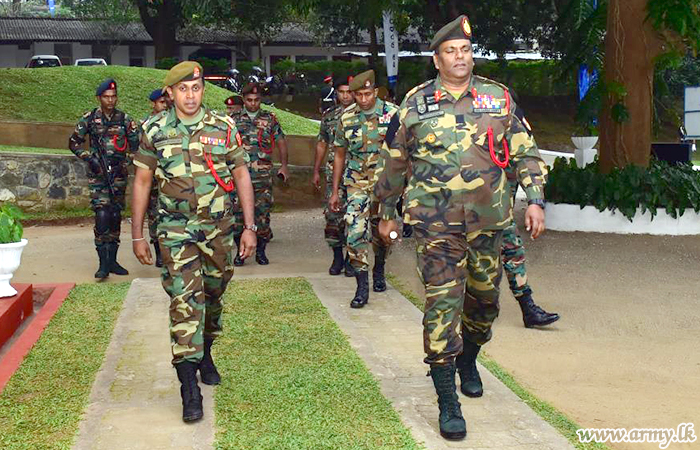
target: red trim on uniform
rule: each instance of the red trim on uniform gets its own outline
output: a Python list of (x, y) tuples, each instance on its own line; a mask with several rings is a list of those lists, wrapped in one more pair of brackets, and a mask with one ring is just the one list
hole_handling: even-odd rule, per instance
[(507, 89), (503, 92), (505, 93), (506, 105), (506, 113), (509, 114), (510, 114), (510, 108), (511, 102), (509, 93)]
[(477, 90), (474, 86), (471, 91), (472, 96), (475, 100), (477, 97)]
[(442, 91), (440, 90), (436, 90), (434, 94), (434, 98), (436, 103), (440, 101), (442, 97)]
[(264, 147), (262, 143), (263, 142), (262, 138), (264, 129), (263, 128), (259, 128), (258, 137), (258, 145), (261, 150), (265, 153), (267, 154), (271, 154), (275, 146), (275, 139), (273, 134), (271, 137), (271, 143), (269, 147)]
[(243, 144), (241, 136), (239, 132), (237, 132), (235, 137), (237, 142), (238, 146), (242, 146)]
[(225, 147), (228, 148), (230, 145), (231, 127), (228, 127), (227, 130), (227, 134)]
[(119, 152), (123, 152), (126, 150), (127, 146), (127, 140), (125, 136), (125, 141), (123, 147), (120, 148), (117, 144), (118, 136), (116, 135), (114, 135), (112, 139), (112, 142), (115, 149), (116, 150)]
[(492, 127), (488, 127), (487, 131), (490, 156), (493, 162), (499, 167), (503, 169), (508, 166), (510, 156), (509, 153), (509, 149), (505, 138), (503, 139), (503, 143), (505, 151), (505, 160), (502, 161), (498, 159), (495, 153), (494, 146), (494, 135)]

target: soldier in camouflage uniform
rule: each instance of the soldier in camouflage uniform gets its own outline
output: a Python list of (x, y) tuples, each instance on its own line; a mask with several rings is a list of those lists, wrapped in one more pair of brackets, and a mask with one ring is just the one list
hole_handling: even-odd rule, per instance
[[(158, 242), (157, 233), (158, 211), (158, 186), (157, 181), (154, 176), (149, 197), (149, 202), (147, 212), (150, 241), (154, 248), (156, 258), (155, 261), (155, 266), (159, 268), (162, 267), (162, 256)], [(140, 121), (141, 130), (143, 130), (143, 125), (150, 119), (156, 115), (170, 108), (170, 100), (161, 89), (156, 89), (149, 94), (149, 99), (152, 103), (152, 112)]]
[[(255, 221), (258, 228), (256, 255), (256, 262), (261, 265), (268, 265), (269, 261), (265, 253), (266, 245), (271, 240), (270, 219), (270, 213), (273, 206), (273, 170), (272, 155), (276, 146), (279, 151), (281, 166), (276, 175), (285, 181), (289, 178), (287, 163), (287, 146), (285, 136), (275, 115), (271, 112), (260, 109), (261, 99), (261, 88), (256, 84), (250, 83), (242, 91), (244, 102), (244, 108), (232, 117), (241, 136), (244, 148), (248, 153), (250, 159), (249, 170), (255, 193)], [(236, 208), (236, 228), (234, 232), (235, 239), (238, 244), (242, 230), (242, 212)], [(237, 266), (244, 265), (244, 259), (238, 255), (233, 262)]]
[[(100, 106), (86, 113), (82, 116), (69, 140), (69, 148), (77, 156), (88, 164), (88, 179), (91, 196), (91, 207), (95, 214), (94, 236), (99, 262), (99, 266), (94, 278), (104, 279), (111, 273), (119, 275), (128, 275), (128, 271), (119, 264), (116, 259), (120, 241), (119, 237), (121, 228), (121, 213), (125, 205), (125, 194), (128, 175), (127, 171), (128, 157), (138, 149), (139, 135), (136, 123), (126, 114), (116, 108), (118, 100), (116, 82), (112, 79), (107, 79), (97, 87), (96, 94)], [(89, 150), (84, 149), (85, 135), (90, 137)]]
[(239, 94), (234, 94), (226, 99), (224, 102), (226, 107), (227, 115), (232, 117), (241, 111), (243, 107), (243, 99)]
[(471, 41), (471, 27), (466, 16), (462, 16), (439, 30), (430, 45), (439, 77), (415, 88), (407, 94), (387, 133), (375, 193), (380, 203), (380, 236), (389, 242), (392, 232), (399, 233), (395, 219), (397, 198), (401, 195), (409, 162), (412, 169), (406, 193), (404, 219), (414, 227), (417, 243), (418, 269), (426, 290), (426, 303), (423, 323), (426, 358), (438, 397), (441, 434), (447, 439), (463, 439), (467, 433), (456, 391), (455, 375), (458, 369), (462, 381), (461, 390), (465, 395), (475, 397), (482, 395), (483, 389), (476, 365), (476, 358), (481, 346), (491, 338), (491, 326), (499, 311), (498, 299), (501, 276), (500, 256), (504, 230), (512, 221), (512, 200), (504, 168), (511, 164), (527, 195), (526, 225), (534, 239), (544, 230), (544, 185), (547, 172), (534, 140), (515, 112), (517, 108), (505, 86), (471, 74), (474, 65)]
[(170, 328), (173, 362), (182, 386), (183, 420), (188, 422), (200, 419), (203, 415), (201, 395), (196, 376), (198, 369), (203, 383), (212, 385), (220, 383), (220, 376), (214, 364), (211, 349), (214, 339), (221, 334), (222, 296), (233, 273), (232, 254), (234, 217), (231, 195), (235, 184), (245, 221), (245, 229), (242, 234), (240, 251), (244, 258), (253, 254), (256, 243), (253, 215), (253, 194), (247, 166), (248, 158), (242, 147), (234, 122), (228, 117), (202, 107), (204, 88), (202, 68), (197, 62), (186, 61), (174, 66), (168, 73), (164, 81), (169, 97), (174, 100), (174, 107), (151, 118), (144, 125), (140, 148), (134, 162), (136, 169), (132, 206), (133, 215), (132, 232), (134, 253), (142, 264), (153, 264), (150, 249), (143, 235), (143, 220), (154, 175), (159, 185), (159, 211), (158, 236), (163, 255), (162, 284), (170, 299)]
[(341, 183), (347, 188), (347, 203), (345, 210), (347, 249), (355, 274), (357, 285), (356, 293), (351, 302), (352, 308), (362, 308), (367, 304), (369, 295), (368, 274), (369, 265), (368, 260), (369, 246), (371, 241), (375, 256), (375, 263), (373, 269), (373, 292), (382, 292), (386, 290), (384, 267), (389, 248), (377, 235), (376, 201), (373, 196), (375, 173), (380, 159), (379, 155), (390, 121), (397, 110), (397, 106), (378, 99), (376, 93), (374, 71), (370, 70), (354, 77), (349, 86), (355, 98), (355, 105), (348, 107), (340, 117), (334, 140), (335, 151), (333, 179), (333, 191), (329, 201), (329, 208), (338, 213), (341, 209), (339, 192)]
[(326, 223), (324, 231), (325, 239), (332, 250), (334, 255), (333, 261), (329, 269), (329, 275), (339, 275), (344, 270), (347, 277), (354, 277), (354, 271), (349, 260), (349, 253), (344, 259), (343, 248), (346, 242), (345, 235), (345, 226), (344, 215), (347, 192), (342, 184), (339, 190), (340, 204), (341, 211), (336, 212), (329, 209), (327, 203), (332, 193), (334, 152), (333, 148), (334, 136), (338, 122), (344, 110), (353, 103), (354, 99), (350, 90), (348, 78), (345, 78), (335, 84), (336, 100), (337, 104), (333, 107), (326, 110), (322, 116), (319, 134), (317, 140), (313, 177), (312, 182), (316, 189), (320, 190), (321, 186), (320, 168), (324, 160), (326, 160), (325, 171), (326, 191), (325, 195), (326, 205), (324, 212)]

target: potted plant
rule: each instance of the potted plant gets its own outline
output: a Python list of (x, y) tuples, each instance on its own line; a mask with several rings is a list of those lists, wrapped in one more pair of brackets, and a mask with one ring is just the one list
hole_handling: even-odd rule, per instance
[(579, 167), (584, 167), (594, 161), (598, 151), (594, 147), (598, 141), (598, 131), (594, 121), (588, 121), (584, 123), (581, 123), (577, 132), (571, 139), (575, 147), (574, 155), (576, 162)]
[(20, 221), (23, 216), (21, 210), (13, 204), (5, 203), (0, 206), (0, 298), (14, 296), (18, 292), (8, 283), (19, 266), (22, 252), (28, 241), (22, 238), (23, 232), (23, 228)]

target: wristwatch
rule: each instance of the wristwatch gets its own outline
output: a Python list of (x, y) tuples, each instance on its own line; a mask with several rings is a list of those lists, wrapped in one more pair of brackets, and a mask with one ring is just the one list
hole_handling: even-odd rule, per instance
[(244, 229), (252, 231), (255, 233), (257, 233), (258, 229), (258, 227), (254, 224), (252, 225), (244, 225)]
[(528, 202), (528, 206), (531, 205), (536, 205), (540, 207), (544, 210), (545, 210), (545, 201), (542, 199), (535, 199), (533, 200), (529, 200)]

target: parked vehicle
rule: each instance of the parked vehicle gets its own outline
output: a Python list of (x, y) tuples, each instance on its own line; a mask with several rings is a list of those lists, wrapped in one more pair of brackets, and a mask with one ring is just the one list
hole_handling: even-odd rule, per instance
[(25, 67), (28, 68), (34, 68), (57, 67), (61, 67), (62, 65), (59, 57), (55, 55), (34, 55), (29, 61)]
[(102, 58), (83, 58), (79, 59), (76, 59), (74, 65), (77, 66), (94, 66), (98, 65), (105, 66), (107, 65), (107, 62)]

